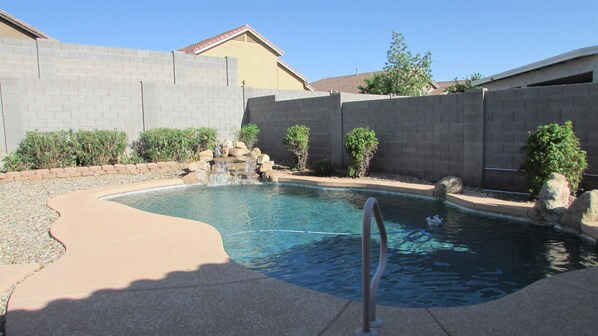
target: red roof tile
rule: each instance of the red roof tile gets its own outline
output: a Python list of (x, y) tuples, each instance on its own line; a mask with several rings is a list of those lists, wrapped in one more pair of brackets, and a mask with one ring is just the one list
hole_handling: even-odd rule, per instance
[(244, 33), (248, 31), (250, 32), (267, 45), (279, 56), (283, 55), (284, 52), (279, 48), (260, 34), (249, 25), (246, 24), (234, 29), (212, 37), (188, 46), (181, 49), (178, 51), (182, 51), (188, 54), (198, 54)]

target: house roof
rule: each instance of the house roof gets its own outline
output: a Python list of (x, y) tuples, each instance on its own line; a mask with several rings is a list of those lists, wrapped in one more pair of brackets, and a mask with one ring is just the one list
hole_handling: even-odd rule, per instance
[(359, 86), (365, 86), (365, 80), (363, 79), (371, 77), (377, 74), (383, 73), (383, 71), (378, 71), (374, 72), (368, 72), (342, 76), (326, 78), (319, 80), (310, 84), (317, 91), (334, 91), (346, 93), (360, 93), (358, 87)]
[(32, 26), (22, 21), (2, 10), (0, 10), (0, 19), (4, 20), (23, 30), (29, 34), (36, 38), (53, 39), (51, 36)]
[[(385, 71), (378, 71), (374, 72), (370, 72), (334, 77), (322, 79), (311, 84), (316, 91), (334, 91), (346, 93), (360, 93), (358, 87), (366, 85), (364, 79), (374, 76), (374, 75), (383, 73)], [(446, 87), (453, 84), (455, 81), (441, 81), (437, 82), (433, 81), (430, 83), (434, 89), (427, 94), (432, 95), (443, 94)]]
[(246, 24), (234, 29), (209, 38), (204, 40), (188, 46), (179, 50), (189, 54), (199, 54), (218, 45), (230, 40), (246, 32), (249, 32), (259, 39), (263, 43), (273, 50), (277, 56), (281, 56), (285, 53), (279, 48), (260, 34), (254, 29)]
[(477, 86), (505, 78), (515, 76), (527, 72), (550, 66), (556, 64), (587, 56), (598, 55), (598, 45), (594, 46), (578, 49), (552, 57), (536, 62), (493, 75), (472, 82), (472, 84)]

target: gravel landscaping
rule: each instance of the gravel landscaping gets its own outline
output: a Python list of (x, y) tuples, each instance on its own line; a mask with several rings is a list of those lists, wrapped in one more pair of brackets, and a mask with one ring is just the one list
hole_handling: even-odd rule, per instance
[[(64, 252), (64, 247), (49, 235), (49, 229), (57, 218), (58, 214), (46, 206), (49, 199), (62, 194), (74, 191), (153, 180), (175, 178), (179, 176), (181, 172), (177, 170), (152, 172), (135, 175), (108, 175), (19, 182), (0, 183), (0, 265), (35, 263), (45, 265), (57, 260)], [(4, 334), (4, 318), (6, 303), (13, 289), (0, 294), (0, 336)]]

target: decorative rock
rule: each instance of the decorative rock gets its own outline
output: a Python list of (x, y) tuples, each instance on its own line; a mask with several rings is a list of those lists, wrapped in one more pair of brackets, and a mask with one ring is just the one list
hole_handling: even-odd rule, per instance
[(214, 156), (213, 151), (208, 149), (199, 153), (199, 161), (209, 161), (213, 160)]
[(204, 161), (197, 161), (199, 162), (194, 162), (190, 163), (187, 167), (187, 170), (191, 172), (202, 171), (204, 171), (209, 170), (210, 166), (208, 162)]
[(560, 220), (559, 225), (560, 223), (561, 228), (567, 231), (571, 231), (579, 234), (581, 231), (582, 224), (594, 222), (598, 222), (598, 190), (592, 190), (584, 193), (572, 203)]
[(236, 141), (234, 145), (234, 148), (242, 149), (247, 150), (248, 150), (248, 149), (245, 143), (240, 141)]
[(264, 182), (269, 182), (278, 183), (279, 179), (279, 176), (282, 174), (278, 171), (274, 170), (268, 170), (270, 171), (266, 171), (262, 176), (263, 183)]
[(234, 145), (232, 141), (227, 139), (225, 140), (221, 143), (221, 147), (224, 148), (229, 148), (229, 149), (234, 147)]
[(256, 161), (258, 165), (259, 164), (264, 164), (262, 163), (266, 162), (270, 161), (270, 157), (266, 154), (262, 154), (258, 156)]
[(264, 162), (259, 168), (259, 172), (261, 173), (264, 173), (268, 171), (273, 169), (274, 161), (266, 161), (268, 162)]
[(541, 188), (538, 199), (533, 208), (528, 211), (528, 216), (535, 225), (551, 227), (558, 223), (567, 210), (569, 203), (570, 189), (565, 176), (556, 173), (552, 173), (545, 184)]
[(249, 155), (252, 159), (256, 160), (261, 153), (259, 150), (260, 149), (256, 150), (257, 148), (255, 148), (250, 151)]
[(235, 147), (235, 148), (230, 149), (229, 154), (231, 156), (239, 157), (240, 156), (244, 156), (250, 153), (249, 150)]
[(458, 177), (453, 176), (449, 176), (442, 179), (435, 184), (433, 192), (434, 197), (441, 200), (446, 200), (446, 194), (457, 194), (462, 193), (463, 185), (462, 180)]
[(254, 151), (258, 152), (257, 153), (257, 156), (256, 157), (260, 155), (261, 154), (262, 154), (261, 150), (257, 147), (255, 147), (251, 150)]
[(208, 180), (208, 176), (206, 172), (202, 170), (198, 171), (191, 172), (183, 177), (182, 179), (185, 184), (207, 184)]
[(224, 158), (228, 157), (229, 155), (230, 148), (228, 147), (222, 147), (221, 152), (221, 157)]

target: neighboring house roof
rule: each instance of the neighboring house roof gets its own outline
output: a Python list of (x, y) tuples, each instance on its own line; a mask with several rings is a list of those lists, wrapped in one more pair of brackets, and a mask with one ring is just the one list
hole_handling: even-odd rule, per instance
[[(365, 86), (365, 79), (384, 72), (385, 71), (378, 71), (374, 72), (370, 72), (334, 77), (321, 79), (321, 80), (311, 83), (316, 91), (333, 91), (347, 93), (360, 93), (358, 87), (361, 86)], [(427, 95), (432, 95), (443, 94), (446, 87), (453, 84), (455, 81), (441, 81), (439, 82), (431, 82), (432, 89)]]
[(196, 55), (234, 38), (246, 32), (251, 32), (255, 36), (263, 43), (272, 49), (278, 56), (282, 56), (284, 53), (283, 51), (260, 34), (250, 26), (246, 24), (239, 27), (204, 40), (188, 46), (179, 50), (189, 54), (194, 54)]
[(476, 86), (482, 85), (491, 82), (528, 72), (560, 63), (583, 57), (598, 55), (598, 46), (592, 46), (590, 47), (582, 48), (578, 49), (552, 57), (543, 60), (519, 67), (503, 72), (474, 81), (472, 84)]
[(366, 86), (364, 79), (374, 76), (376, 74), (380, 74), (384, 71), (377, 71), (375, 72), (368, 72), (349, 75), (335, 77), (325, 78), (312, 83), (311, 82), (311, 86), (317, 91), (333, 91), (347, 93), (360, 93), (358, 87), (359, 86)]
[[(453, 85), (455, 81), (451, 80), (452, 81), (436, 81), (434, 82), (436, 87), (431, 91), (427, 94), (432, 95), (445, 94), (445, 91), (447, 87)], [(466, 81), (462, 80), (458, 80), (459, 83), (463, 83)]]
[(29, 25), (13, 16), (2, 10), (0, 10), (0, 20), (3, 20), (22, 30), (34, 38), (53, 39), (51, 36), (34, 27)]

